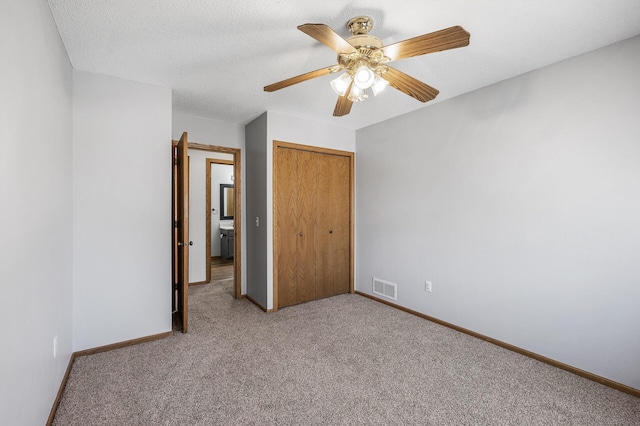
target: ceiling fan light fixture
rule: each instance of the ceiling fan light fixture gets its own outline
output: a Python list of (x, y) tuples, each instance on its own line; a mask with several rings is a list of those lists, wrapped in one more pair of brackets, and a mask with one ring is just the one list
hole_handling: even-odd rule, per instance
[(370, 87), (374, 82), (375, 77), (375, 73), (366, 65), (361, 65), (355, 70), (353, 79), (356, 86), (361, 89), (366, 89)]
[(345, 95), (348, 88), (351, 83), (351, 76), (345, 72), (340, 76), (330, 82), (330, 84), (335, 93), (341, 96)]
[(355, 84), (353, 84), (350, 92), (347, 99), (353, 102), (359, 102), (364, 100), (368, 98), (363, 89), (359, 87)]
[(374, 95), (375, 96), (376, 96), (384, 90), (388, 85), (388, 81), (384, 79), (377, 75), (376, 74), (373, 84), (371, 85), (371, 89)]

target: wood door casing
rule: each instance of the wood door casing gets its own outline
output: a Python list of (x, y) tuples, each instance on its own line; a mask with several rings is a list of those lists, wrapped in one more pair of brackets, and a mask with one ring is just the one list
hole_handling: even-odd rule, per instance
[(274, 309), (320, 298), (354, 291), (353, 280), (353, 153), (274, 141), (273, 193), (274, 213)]

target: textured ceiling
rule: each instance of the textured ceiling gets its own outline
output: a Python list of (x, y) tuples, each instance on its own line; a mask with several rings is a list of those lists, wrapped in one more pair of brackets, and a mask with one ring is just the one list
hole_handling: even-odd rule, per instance
[[(640, 34), (640, 0), (486, 0), (407, 0), (399, 2), (382, 1), (294, 0), (48, 0), (73, 68), (171, 88), (175, 110), (194, 115), (243, 124), (268, 110), (356, 129), (388, 119), (570, 57)], [(462, 25), (472, 36), (468, 47), (393, 62), (393, 66), (440, 90), (436, 100), (423, 104), (390, 87), (379, 96), (353, 105), (351, 114), (337, 118), (331, 116), (337, 98), (329, 86), (330, 75), (298, 84), (273, 93), (263, 92), (263, 86), (303, 73), (335, 64), (336, 56), (332, 50), (296, 29), (302, 23), (326, 23), (345, 38), (349, 36), (346, 23), (351, 17), (366, 14), (374, 19), (373, 34), (388, 44), (455, 25)]]

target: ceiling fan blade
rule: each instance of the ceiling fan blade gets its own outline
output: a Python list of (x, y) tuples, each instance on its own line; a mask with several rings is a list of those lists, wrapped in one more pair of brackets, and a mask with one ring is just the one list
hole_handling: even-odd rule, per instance
[(348, 99), (347, 95), (343, 96), (339, 96), (336, 105), (334, 109), (333, 116), (340, 117), (349, 114), (352, 106), (353, 102)]
[(383, 47), (384, 54), (392, 60), (397, 60), (425, 54), (462, 47), (469, 45), (470, 34), (460, 26), (456, 26), (448, 28), (402, 41)]
[(343, 38), (327, 25), (323, 24), (304, 24), (296, 27), (301, 31), (329, 47), (337, 53), (351, 53), (356, 52), (356, 49)]
[(353, 103), (354, 102), (348, 99), (348, 95), (351, 91), (351, 87), (353, 83), (351, 83), (343, 96), (339, 96), (336, 105), (334, 109), (333, 116), (338, 117), (343, 116), (349, 114)]
[(381, 74), (381, 77), (389, 82), (389, 85), (406, 94), (422, 102), (426, 102), (435, 98), (439, 92), (438, 90), (392, 67), (388, 67), (387, 71)]
[(330, 67), (323, 68), (290, 78), (264, 87), (264, 91), (271, 92), (302, 82), (318, 77), (326, 75), (331, 73), (331, 70), (335, 68), (335, 66), (328, 66)]

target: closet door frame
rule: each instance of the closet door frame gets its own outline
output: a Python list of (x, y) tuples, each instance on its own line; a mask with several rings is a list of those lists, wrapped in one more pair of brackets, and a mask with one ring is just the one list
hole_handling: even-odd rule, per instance
[(273, 204), (272, 208), (273, 222), (273, 312), (278, 311), (278, 273), (279, 251), (278, 243), (279, 239), (279, 230), (277, 229), (276, 204), (275, 202), (279, 184), (288, 184), (285, 182), (277, 182), (277, 158), (276, 151), (280, 148), (293, 149), (303, 151), (347, 157), (349, 160), (349, 223), (349, 293), (355, 293), (354, 284), (354, 225), (355, 215), (354, 178), (355, 174), (354, 165), (354, 158), (355, 154), (352, 152), (299, 144), (288, 142), (273, 140)]

